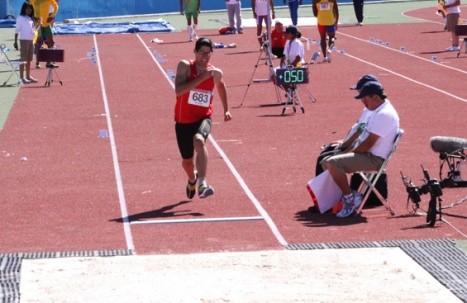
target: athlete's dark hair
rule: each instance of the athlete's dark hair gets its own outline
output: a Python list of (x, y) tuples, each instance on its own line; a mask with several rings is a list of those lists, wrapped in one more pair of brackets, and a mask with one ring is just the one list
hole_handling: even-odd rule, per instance
[(199, 51), (200, 50), (202, 46), (208, 46), (210, 49), (212, 53), (213, 49), (213, 44), (212, 42), (209, 38), (201, 37), (196, 41), (195, 47), (195, 51)]

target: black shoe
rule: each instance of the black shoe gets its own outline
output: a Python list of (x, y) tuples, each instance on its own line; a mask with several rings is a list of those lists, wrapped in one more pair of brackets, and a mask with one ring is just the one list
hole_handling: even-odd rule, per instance
[(195, 196), (196, 192), (196, 184), (198, 179), (198, 175), (196, 173), (195, 176), (195, 180), (192, 184), (189, 180), (186, 187), (186, 194), (189, 199), (191, 199)]
[(48, 68), (58, 68), (59, 66), (53, 63), (47, 63), (46, 66)]

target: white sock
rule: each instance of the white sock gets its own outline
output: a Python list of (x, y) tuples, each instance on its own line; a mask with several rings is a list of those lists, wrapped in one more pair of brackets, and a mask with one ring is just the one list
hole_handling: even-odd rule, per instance
[(197, 37), (196, 33), (197, 25), (198, 24), (193, 24), (193, 37)]
[(189, 37), (190, 41), (193, 37), (193, 30), (192, 26), (187, 26), (187, 30)]
[(204, 184), (205, 186), (206, 184), (206, 179), (204, 178), (199, 178), (198, 182), (198, 186), (200, 186)]

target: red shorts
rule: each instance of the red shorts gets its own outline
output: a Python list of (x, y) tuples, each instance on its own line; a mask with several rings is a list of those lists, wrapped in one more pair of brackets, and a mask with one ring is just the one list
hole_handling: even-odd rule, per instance
[(318, 23), (318, 30), (321, 35), (325, 34), (326, 33), (335, 33), (336, 31), (336, 26), (334, 25), (319, 25)]

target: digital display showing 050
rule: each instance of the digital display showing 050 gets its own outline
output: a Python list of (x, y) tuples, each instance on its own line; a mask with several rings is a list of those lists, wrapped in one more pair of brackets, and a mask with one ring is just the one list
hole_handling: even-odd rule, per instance
[(308, 83), (308, 72), (307, 68), (280, 68), (276, 70), (276, 77), (278, 84), (303, 84)]

